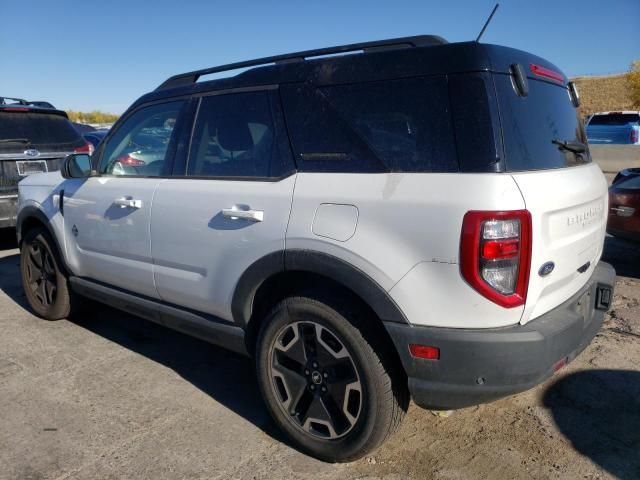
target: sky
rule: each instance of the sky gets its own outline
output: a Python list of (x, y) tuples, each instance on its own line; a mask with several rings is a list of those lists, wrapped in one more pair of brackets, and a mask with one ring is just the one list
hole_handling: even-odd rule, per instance
[[(87, 111), (95, 109), (120, 114), (138, 97), (156, 87), (171, 75), (191, 70), (264, 56), (363, 41), (423, 34), (439, 34), (451, 42), (475, 39), (495, 3), (491, 0), (300, 1), (136, 0), (69, 1), (65, 0), (0, 0), (0, 10), (3, 20), (0, 29), (0, 95), (49, 101), (59, 108)], [(597, 75), (627, 71), (632, 60), (640, 59), (640, 0), (504, 0), (481, 41), (523, 49), (550, 60), (570, 76), (586, 74)]]

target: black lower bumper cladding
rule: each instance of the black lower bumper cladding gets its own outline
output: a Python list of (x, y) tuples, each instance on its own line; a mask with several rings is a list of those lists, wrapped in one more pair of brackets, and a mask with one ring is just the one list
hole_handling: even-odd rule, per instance
[[(398, 351), (407, 374), (409, 387), (415, 403), (425, 408), (438, 409), (456, 409), (487, 402), (532, 388), (551, 376), (561, 366), (571, 361), (586, 348), (601, 328), (605, 313), (612, 300), (615, 281), (615, 271), (611, 265), (600, 261), (586, 285), (578, 292), (561, 305), (526, 324), (494, 329), (455, 329), (411, 326), (391, 323), (384, 323)], [(440, 348), (440, 358), (436, 360), (425, 360), (412, 357), (408, 348), (408, 344), (431, 345)]]

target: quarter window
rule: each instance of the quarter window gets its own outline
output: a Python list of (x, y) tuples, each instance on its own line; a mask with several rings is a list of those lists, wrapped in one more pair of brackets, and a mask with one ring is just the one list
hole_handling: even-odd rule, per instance
[(108, 139), (104, 148), (99, 170), (102, 174), (121, 176), (136, 176), (155, 177), (168, 174), (170, 157), (175, 134), (175, 125), (181, 110), (185, 104), (184, 100), (154, 105), (140, 109), (124, 121), (112, 137)]

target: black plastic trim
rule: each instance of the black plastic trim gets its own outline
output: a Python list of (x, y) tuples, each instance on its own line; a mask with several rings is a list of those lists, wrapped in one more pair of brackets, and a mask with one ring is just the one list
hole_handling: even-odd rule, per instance
[(27, 206), (21, 209), (17, 217), (16, 226), (16, 235), (19, 247), (21, 246), (22, 238), (22, 227), (24, 222), (29, 218), (34, 218), (38, 220), (43, 224), (50, 234), (61, 257), (63, 257), (63, 251), (60, 247), (58, 240), (50, 225), (49, 220), (43, 212), (34, 206)]
[(71, 286), (73, 291), (79, 294), (124, 311), (186, 334), (244, 355), (248, 355), (244, 339), (244, 329), (211, 315), (183, 309), (178, 307), (122, 290), (114, 288), (79, 277), (70, 277)]
[[(582, 289), (558, 307), (523, 325), (486, 329), (460, 329), (412, 326), (384, 323), (395, 345), (407, 375), (409, 389), (416, 404), (425, 408), (442, 409), (462, 408), (490, 401), (530, 389), (553, 375), (557, 362), (571, 361), (589, 344), (602, 326), (605, 311), (597, 308), (598, 290), (608, 289), (611, 299), (615, 282), (615, 270), (608, 264), (600, 262), (596, 267), (592, 276)], [(440, 357), (437, 361), (414, 358), (409, 352), (409, 344), (433, 346), (440, 348)]]
[(285, 254), (285, 271), (297, 271), (310, 272), (327, 277), (343, 285), (359, 296), (377, 315), (382, 321), (387, 322), (403, 324), (409, 323), (404, 314), (386, 291), (364, 272), (349, 263), (334, 256), (316, 251), (303, 249), (286, 249)]

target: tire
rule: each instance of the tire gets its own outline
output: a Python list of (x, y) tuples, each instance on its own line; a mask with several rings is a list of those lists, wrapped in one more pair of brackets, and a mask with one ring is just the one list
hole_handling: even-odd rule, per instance
[(408, 407), (409, 398), (405, 378), (397, 372), (392, 361), (386, 359), (380, 348), (373, 349), (376, 339), (368, 340), (356, 326), (358, 322), (354, 311), (340, 312), (323, 302), (307, 297), (289, 297), (277, 304), (262, 324), (257, 343), (256, 360), (257, 375), (261, 391), (268, 409), (275, 421), (297, 448), (321, 460), (331, 462), (344, 462), (356, 460), (378, 447), (399, 427)]
[(69, 317), (77, 308), (79, 302), (69, 289), (67, 276), (63, 269), (63, 264), (55, 243), (46, 229), (42, 228), (35, 228), (27, 232), (22, 243), (20, 263), (23, 286), (26, 297), (31, 308), (39, 316), (48, 320), (57, 320)]

